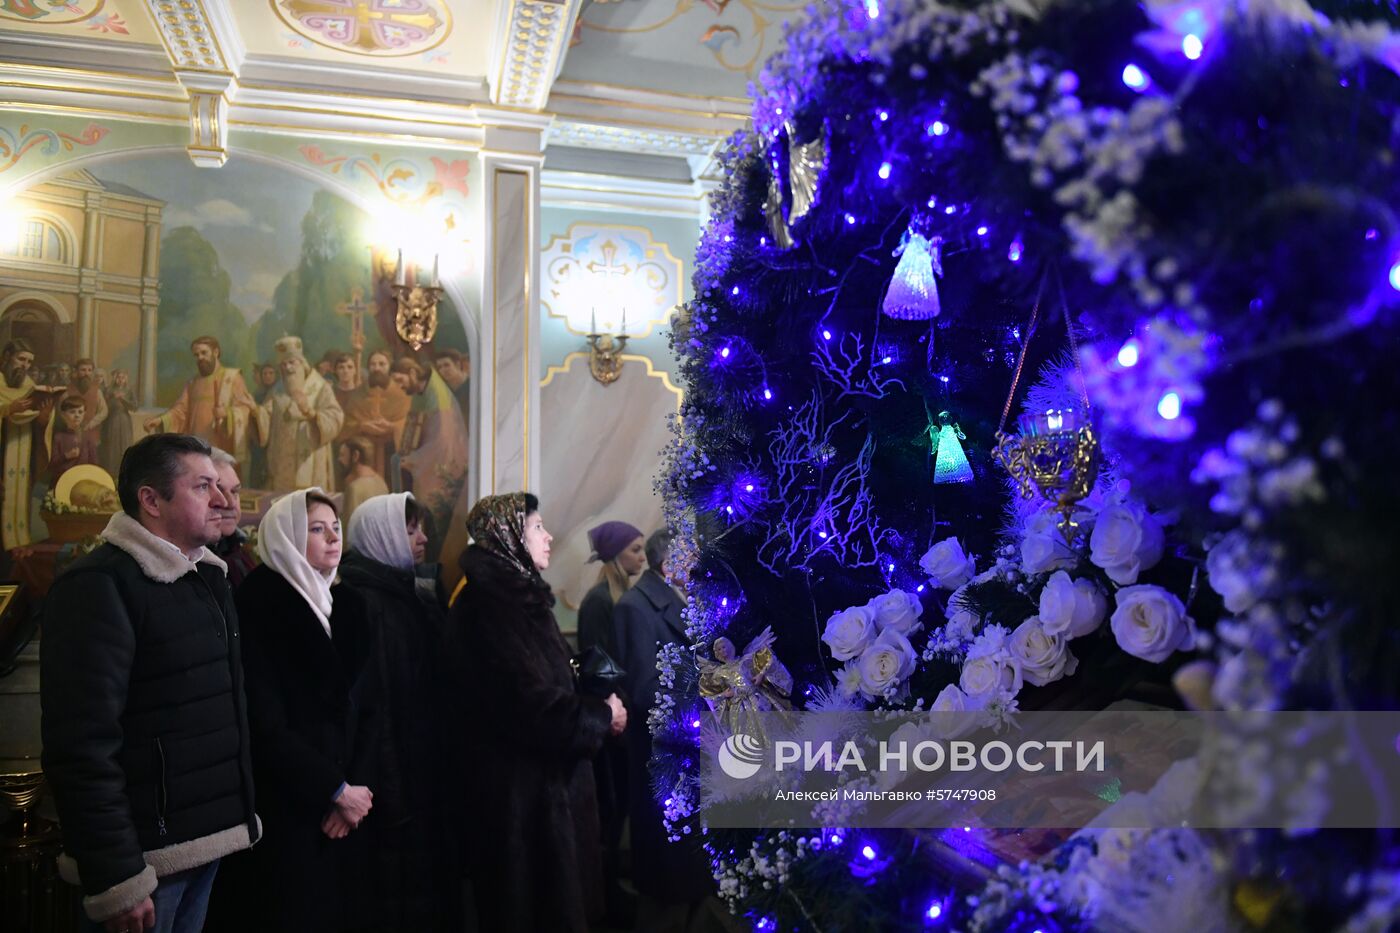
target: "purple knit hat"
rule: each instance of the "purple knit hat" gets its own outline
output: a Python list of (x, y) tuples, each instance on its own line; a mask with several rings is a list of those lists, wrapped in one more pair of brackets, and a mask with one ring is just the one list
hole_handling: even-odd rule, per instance
[(643, 537), (643, 533), (633, 525), (623, 521), (608, 521), (594, 527), (588, 531), (588, 540), (594, 552), (589, 561), (611, 562), (632, 542)]

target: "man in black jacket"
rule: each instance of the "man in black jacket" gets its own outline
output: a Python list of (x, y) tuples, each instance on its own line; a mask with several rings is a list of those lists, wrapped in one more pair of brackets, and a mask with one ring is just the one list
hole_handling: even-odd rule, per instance
[(672, 535), (664, 529), (653, 533), (644, 544), (648, 568), (619, 600), (614, 611), (615, 639), (626, 674), (625, 689), (629, 699), (627, 733), (631, 793), (629, 800), (634, 885), (640, 894), (635, 929), (659, 933), (693, 933), (714, 927), (705, 902), (714, 889), (707, 860), (693, 838), (670, 844), (648, 770), (653, 748), (647, 717), (655, 706), (659, 679), (657, 656), (668, 645), (689, 646), (682, 612), (686, 601), (667, 581), (665, 575)]
[(225, 504), (207, 443), (191, 435), (167, 434), (146, 437), (125, 452), (117, 486), (123, 512), (115, 514), (103, 533), (104, 544), (69, 568), (54, 584), (47, 597), (41, 640), (43, 766), (59, 813), (65, 849), (59, 872), (83, 888), (87, 928), (116, 933), (139, 933), (145, 929), (195, 933), (203, 927), (209, 892), (220, 857), (251, 846), (261, 833), (255, 812), (237, 618), (222, 562), (205, 548), (220, 537), (220, 510)]

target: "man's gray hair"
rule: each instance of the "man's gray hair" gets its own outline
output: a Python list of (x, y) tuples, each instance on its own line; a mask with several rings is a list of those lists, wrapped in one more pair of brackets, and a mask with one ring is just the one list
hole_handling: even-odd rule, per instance
[(211, 459), (216, 466), (228, 466), (236, 469), (237, 465), (237, 461), (235, 457), (229, 453), (217, 447), (211, 447), (210, 455)]
[(645, 542), (645, 556), (650, 569), (660, 574), (664, 572), (663, 568), (670, 549), (672, 534), (668, 529), (662, 528), (652, 533)]

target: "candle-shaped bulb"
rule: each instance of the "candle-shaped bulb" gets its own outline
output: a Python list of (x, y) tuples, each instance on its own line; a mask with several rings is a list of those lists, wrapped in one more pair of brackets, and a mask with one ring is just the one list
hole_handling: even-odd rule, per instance
[(402, 249), (399, 249), (395, 274), (395, 285), (402, 286), (406, 284), (406, 269), (404, 263)]
[(621, 322), (619, 329), (619, 335), (624, 336), (626, 335), (626, 310), (624, 306), (622, 311)]
[(596, 319), (596, 309), (591, 309), (591, 315), (590, 334), (598, 334)]
[(434, 259), (432, 282), (432, 287), (437, 288), (441, 288), (441, 283), (439, 275), (439, 258), (438, 254), (435, 254)]

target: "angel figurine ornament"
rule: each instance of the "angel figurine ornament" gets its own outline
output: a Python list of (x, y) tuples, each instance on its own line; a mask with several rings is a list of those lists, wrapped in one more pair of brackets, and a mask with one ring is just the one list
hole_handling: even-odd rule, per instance
[(767, 737), (758, 713), (791, 710), (792, 675), (771, 650), (775, 638), (769, 626), (748, 644), (742, 654), (736, 655), (735, 645), (726, 637), (718, 637), (713, 643), (713, 659), (700, 658), (699, 693), (705, 698), (717, 720), (732, 734), (748, 734), (766, 743)]

